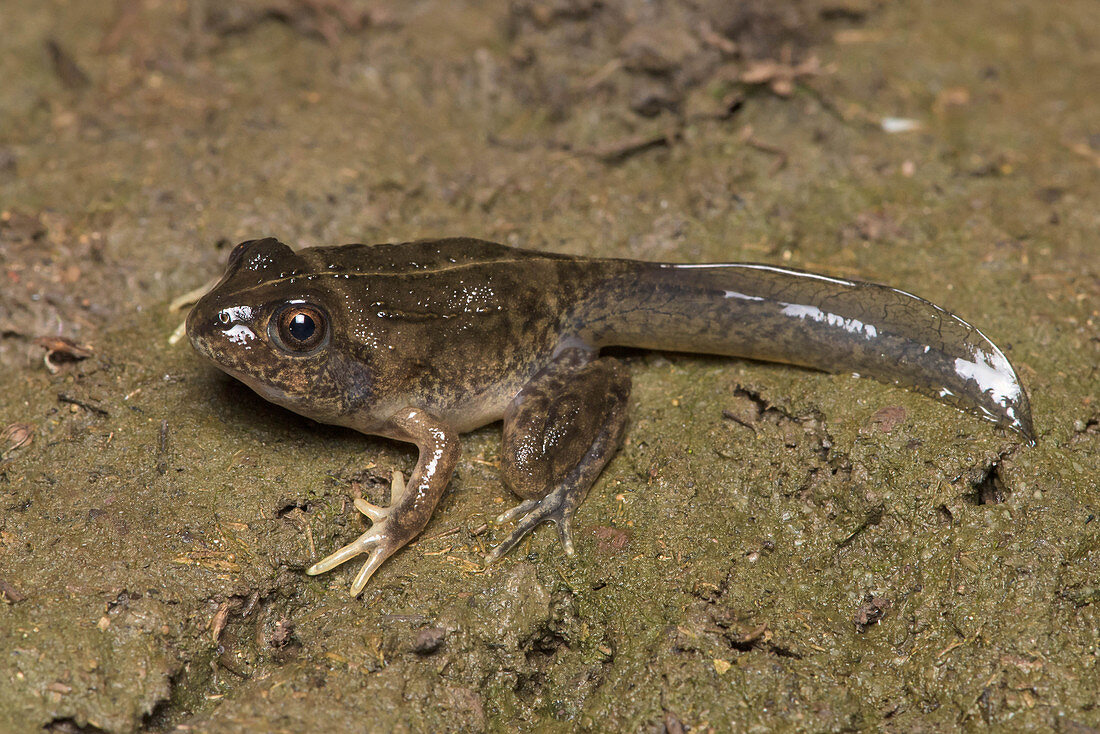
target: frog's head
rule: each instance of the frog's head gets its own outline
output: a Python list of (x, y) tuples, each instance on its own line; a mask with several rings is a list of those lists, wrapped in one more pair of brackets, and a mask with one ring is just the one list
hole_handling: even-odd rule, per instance
[(354, 407), (348, 403), (362, 396), (370, 382), (365, 365), (340, 358), (343, 335), (336, 321), (341, 315), (332, 308), (339, 303), (292, 249), (272, 237), (240, 243), (231, 253), (224, 276), (191, 310), (185, 328), (194, 348), (221, 369), (249, 386), (264, 398), (302, 414), (325, 422), (337, 422)]

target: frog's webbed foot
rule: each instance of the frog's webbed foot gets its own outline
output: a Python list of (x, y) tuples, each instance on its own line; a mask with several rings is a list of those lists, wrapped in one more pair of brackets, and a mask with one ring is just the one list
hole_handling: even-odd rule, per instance
[(351, 592), (353, 598), (361, 592), (372, 575), (384, 561), (418, 535), (426, 525), (452, 475), (460, 453), (460, 443), (457, 436), (446, 423), (417, 407), (407, 407), (394, 414), (380, 429), (380, 435), (416, 443), (419, 455), (407, 486), (400, 471), (393, 472), (390, 506), (381, 507), (357, 498), (355, 508), (372, 520), (372, 527), (357, 539), (307, 569), (306, 574), (315, 575), (328, 571), (356, 556), (366, 553), (368, 557), (352, 583)]
[(356, 596), (361, 592), (376, 569), (391, 555), (403, 545), (404, 541), (396, 542), (387, 531), (391, 513), (398, 504), (405, 490), (404, 478), (400, 471), (394, 471), (392, 475), (390, 507), (383, 507), (372, 504), (360, 498), (353, 500), (356, 509), (372, 520), (372, 526), (357, 539), (341, 548), (305, 570), (308, 575), (316, 575), (326, 572), (363, 553), (369, 553), (368, 557), (353, 582), (351, 588), (351, 596)]
[(530, 532), (543, 522), (553, 522), (556, 526), (566, 556), (574, 556), (574, 548), (572, 528), (575, 509), (583, 498), (583, 494), (578, 497), (576, 492), (569, 492), (569, 487), (564, 485), (544, 497), (537, 499), (529, 499), (497, 517), (495, 523), (502, 524), (522, 516), (520, 522), (507, 539), (491, 550), (485, 559), (486, 563), (493, 563), (511, 550)]
[(537, 526), (547, 521), (555, 523), (566, 556), (574, 555), (573, 516), (597, 477), (619, 446), (626, 419), (626, 405), (630, 390), (629, 374), (618, 362), (608, 359), (592, 360), (591, 353), (576, 348), (565, 350), (533, 378), (514, 399), (505, 414), (501, 469), (506, 483), (517, 494), (528, 499), (496, 519), (500, 524), (521, 517), (513, 532), (486, 556), (486, 562), (491, 563), (504, 555)]

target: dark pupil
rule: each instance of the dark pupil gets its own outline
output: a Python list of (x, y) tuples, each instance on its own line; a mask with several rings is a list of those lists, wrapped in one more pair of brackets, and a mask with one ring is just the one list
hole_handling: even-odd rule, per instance
[(289, 326), (289, 333), (295, 340), (303, 342), (307, 340), (314, 334), (316, 327), (314, 320), (309, 315), (302, 313), (298, 313), (291, 320)]

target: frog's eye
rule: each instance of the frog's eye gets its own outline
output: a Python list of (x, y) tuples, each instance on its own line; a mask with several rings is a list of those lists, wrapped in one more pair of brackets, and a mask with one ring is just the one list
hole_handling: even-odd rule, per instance
[(317, 347), (324, 339), (327, 333), (327, 318), (321, 310), (308, 304), (290, 304), (279, 313), (274, 321), (275, 335), (281, 346), (291, 352), (307, 352)]

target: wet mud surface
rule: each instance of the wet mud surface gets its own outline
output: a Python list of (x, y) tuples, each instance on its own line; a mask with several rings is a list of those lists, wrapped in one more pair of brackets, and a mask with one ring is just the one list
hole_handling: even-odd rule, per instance
[[(1100, 73), (1100, 9), (1090, 0), (1059, 3), (693, 2), (542, 0), (479, 2), (52, 2), (7, 2), (0, 17), (0, 574), (0, 731), (512, 731), (1019, 730), (1089, 732), (1100, 728), (1100, 105), (1092, 85)], [(628, 351), (635, 387), (627, 442), (578, 514), (578, 555), (566, 560), (548, 528), (489, 570), (479, 560), (505, 533), (486, 521), (514, 502), (499, 481), (499, 426), (468, 435), (457, 475), (424, 535), (382, 567), (359, 600), (345, 594), (353, 568), (310, 579), (303, 569), (364, 529), (352, 498), (386, 503), (390, 470), (412, 468), (412, 448), (312, 423), (269, 405), (168, 339), (183, 317), (167, 304), (219, 273), (233, 243), (269, 234), (297, 246), (461, 234), (555, 251), (680, 261), (761, 261), (884, 282), (924, 296), (976, 324), (1008, 353), (1032, 395), (1037, 447), (928, 399), (866, 380), (736, 360)]]

